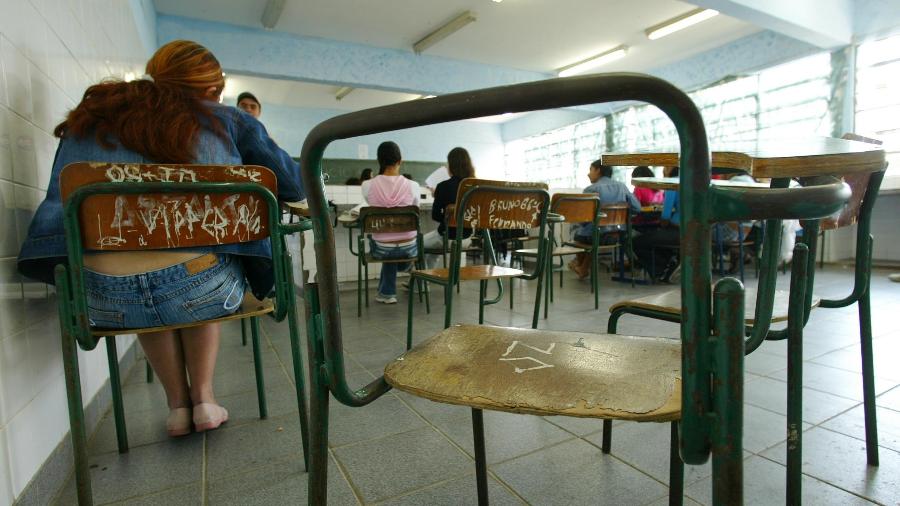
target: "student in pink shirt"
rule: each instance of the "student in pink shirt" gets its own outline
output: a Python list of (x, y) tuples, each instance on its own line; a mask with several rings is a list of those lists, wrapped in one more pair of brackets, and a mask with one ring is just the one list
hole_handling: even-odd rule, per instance
[[(377, 157), (380, 168), (379, 175), (370, 180), (363, 182), (361, 189), (363, 197), (368, 205), (379, 207), (398, 207), (414, 205), (418, 207), (420, 189), (418, 183), (400, 175), (402, 159), (399, 147), (396, 143), (388, 141), (380, 144), (377, 150)], [(417, 254), (416, 231), (372, 234), (370, 241), (370, 252), (373, 257), (381, 259), (412, 258)], [(412, 264), (383, 263), (382, 265), (376, 301), (387, 304), (397, 304), (396, 291), (396, 276), (400, 265), (406, 271)]]
[[(641, 206), (660, 205), (663, 203), (664, 197), (664, 192), (661, 190), (654, 190), (647, 188), (636, 187), (633, 192), (635, 196), (639, 201)], [(653, 172), (646, 166), (638, 166), (633, 171), (631, 176), (632, 178), (641, 177), (654, 177)]]

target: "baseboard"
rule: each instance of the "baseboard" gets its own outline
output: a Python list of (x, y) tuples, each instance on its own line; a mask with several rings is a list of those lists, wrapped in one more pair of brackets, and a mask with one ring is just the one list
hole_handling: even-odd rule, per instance
[[(66, 432), (62, 440), (50, 455), (20, 495), (14, 502), (13, 506), (43, 506), (49, 504), (65, 485), (74, 470), (72, 445), (70, 433)], [(97, 428), (104, 414), (110, 409), (112, 401), (108, 378), (94, 397), (84, 408), (88, 440)], [(137, 342), (136, 339), (121, 358), (119, 364), (122, 379), (126, 378), (137, 362)]]

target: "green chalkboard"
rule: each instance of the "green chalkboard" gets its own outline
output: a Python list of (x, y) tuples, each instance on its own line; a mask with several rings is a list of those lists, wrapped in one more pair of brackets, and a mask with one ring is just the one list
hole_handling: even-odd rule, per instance
[[(323, 159), (323, 171), (329, 175), (328, 184), (344, 184), (351, 177), (358, 178), (365, 168), (371, 168), (376, 176), (378, 172), (378, 164), (376, 160), (358, 159)], [(408, 174), (420, 185), (424, 185), (425, 179), (436, 169), (447, 164), (444, 162), (416, 161), (408, 161), (404, 160), (401, 166), (401, 173)]]

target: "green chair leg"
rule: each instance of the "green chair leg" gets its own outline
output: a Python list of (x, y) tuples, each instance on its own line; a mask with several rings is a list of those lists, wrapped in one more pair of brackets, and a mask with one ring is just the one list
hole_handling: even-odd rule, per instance
[(300, 346), (300, 330), (296, 312), (296, 299), (292, 300), (287, 313), (289, 326), (289, 331), (295, 387), (298, 409), (304, 458), (305, 471), (309, 470), (309, 425), (306, 402), (306, 390), (304, 376), (302, 357), (302, 352)]
[[(684, 464), (679, 454), (679, 425), (677, 421), (671, 422), (670, 437), (670, 463), (669, 486), (669, 506), (680, 506), (683, 504), (684, 468)], [(604, 420), (604, 424), (608, 421), (609, 420)]]
[(128, 453), (128, 446), (126, 424), (124, 413), (120, 374), (115, 336), (106, 336), (106, 347), (110, 378), (110, 385), (112, 397), (113, 411), (116, 429), (117, 441), (118, 449), (119, 453)]
[(258, 317), (250, 317), (251, 336), (254, 360), (254, 365), (257, 388), (259, 413), (261, 419), (267, 419), (267, 407), (265, 391), (265, 383), (262, 365), (262, 359), (259, 338), (259, 324)]
[(481, 409), (472, 408), (472, 416), (473, 436), (476, 470), (476, 482), (478, 501), (478, 506), (487, 506), (489, 502), (486, 457), (483, 420), (483, 413)]
[[(717, 333), (713, 374), (713, 411), (715, 415), (711, 436), (713, 496), (713, 505), (743, 505), (743, 442), (744, 327), (744, 294), (742, 285), (735, 278), (724, 278), (716, 284), (714, 292), (714, 322)], [(684, 439), (685, 435), (680, 434), (680, 440)]]
[(484, 324), (484, 310), (485, 302), (487, 287), (487, 280), (480, 280), (479, 285), (479, 324)]
[(247, 344), (247, 339), (246, 324), (245, 319), (241, 319), (240, 321), (241, 329), (241, 338), (242, 346), (246, 346)]
[(867, 461), (870, 466), (879, 466), (879, 458), (876, 410), (876, 396), (874, 380), (874, 372), (872, 338), (871, 317), (870, 288), (868, 285), (858, 301), (858, 307), (860, 326), (860, 335), (863, 381), (865, 425), (867, 456)]
[(609, 454), (611, 450), (611, 440), (612, 420), (608, 419), (604, 419), (602, 427), (602, 442), (601, 449), (604, 454)]
[(149, 360), (147, 360), (145, 366), (146, 383), (152, 383), (153, 381), (154, 373), (152, 367), (149, 362)]
[(328, 450), (329, 404), (330, 394), (321, 371), (325, 366), (325, 361), (322, 337), (318, 332), (315, 320), (320, 314), (316, 285), (308, 285), (305, 298), (308, 354), (310, 362), (310, 401), (309, 405), (310, 425), (310, 441), (308, 475), (308, 505), (327, 505)]
[(788, 324), (787, 411), (786, 504), (801, 505), (802, 469), (802, 370), (803, 350), (802, 346), (805, 311), (803, 303), (807, 286), (808, 249), (804, 243), (798, 243), (794, 248), (791, 279)]
[[(77, 498), (79, 506), (89, 506), (93, 504), (91, 482), (82, 399), (80, 378), (75, 339), (66, 331), (65, 323), (61, 332), (62, 348), (62, 354), (65, 376), (71, 436), (72, 441), (75, 467), (75, 477)], [(61, 292), (58, 296), (63, 297), (67, 296), (63, 288), (58, 287)]]

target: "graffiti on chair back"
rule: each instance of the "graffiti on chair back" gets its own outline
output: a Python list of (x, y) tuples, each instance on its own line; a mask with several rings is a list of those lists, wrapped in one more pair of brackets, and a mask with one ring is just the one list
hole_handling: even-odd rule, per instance
[(480, 192), (472, 195), (467, 202), (463, 214), (463, 220), (466, 227), (492, 229), (529, 229), (539, 225), (542, 206), (546, 201), (539, 194), (512, 194), (485, 192)]
[[(225, 244), (250, 241), (268, 237), (268, 207), (257, 193), (148, 193), (137, 194), (114, 194), (89, 196), (79, 210), (83, 244), (86, 249), (115, 250), (155, 249)], [(181, 165), (177, 166), (105, 164), (84, 164), (79, 167), (67, 167), (63, 175), (63, 198), (77, 187), (96, 182), (139, 183), (253, 182), (262, 184), (274, 192), (275, 175), (263, 167)]]

